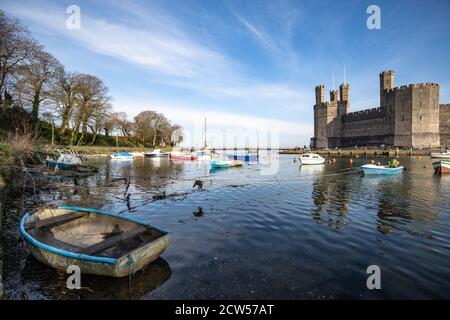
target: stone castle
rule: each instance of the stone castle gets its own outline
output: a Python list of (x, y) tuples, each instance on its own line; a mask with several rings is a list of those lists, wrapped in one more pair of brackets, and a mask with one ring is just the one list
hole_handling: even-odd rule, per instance
[(394, 71), (383, 71), (380, 75), (380, 107), (350, 113), (349, 84), (341, 84), (338, 90), (330, 90), (330, 101), (325, 101), (325, 88), (322, 84), (315, 88), (316, 100), (314, 107), (314, 137), (311, 142), (312, 146), (316, 148), (325, 148), (367, 146), (378, 146), (382, 145), (400, 147), (429, 148), (450, 146), (450, 104), (439, 104), (439, 85), (434, 83), (418, 84), (412, 84), (399, 87), (394, 86)]

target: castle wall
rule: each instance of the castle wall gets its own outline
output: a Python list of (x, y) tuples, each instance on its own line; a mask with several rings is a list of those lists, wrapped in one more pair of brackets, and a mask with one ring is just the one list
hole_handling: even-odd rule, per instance
[(379, 145), (384, 144), (389, 132), (385, 117), (386, 111), (384, 108), (375, 108), (349, 113), (342, 117), (342, 132), (341, 147), (353, 147), (357, 145)]
[(390, 110), (393, 121), (393, 146), (400, 147), (412, 147), (412, 134), (411, 127), (412, 115), (411, 111), (412, 99), (412, 88), (407, 86), (402, 86), (394, 89), (387, 90), (387, 100), (392, 101), (393, 105), (390, 105)]
[(440, 142), (441, 146), (446, 147), (450, 147), (450, 104), (441, 104), (440, 107), (439, 119), (440, 129)]
[(439, 86), (434, 84), (419, 84), (415, 85), (410, 85), (412, 92), (412, 112), (411, 116), (412, 146), (417, 148), (436, 147), (440, 147), (439, 118)]

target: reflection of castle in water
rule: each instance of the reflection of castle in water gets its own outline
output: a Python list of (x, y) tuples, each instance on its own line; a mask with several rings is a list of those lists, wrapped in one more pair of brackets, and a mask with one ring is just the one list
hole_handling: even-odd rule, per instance
[(317, 223), (327, 223), (331, 226), (340, 229), (345, 227), (345, 221), (348, 211), (348, 205), (351, 200), (351, 188), (349, 179), (346, 177), (340, 177), (337, 179), (330, 178), (323, 169), (314, 180), (313, 185), (312, 197), (316, 208), (314, 209), (313, 218)]
[[(316, 175), (313, 184), (312, 196), (315, 207), (313, 214), (313, 219), (320, 223), (328, 223), (331, 227), (344, 228), (350, 204), (354, 201), (377, 214), (376, 227), (378, 231), (387, 234), (395, 230), (403, 230), (409, 232), (416, 232), (408, 229), (409, 221), (427, 228), (434, 224), (438, 215), (435, 204), (439, 201), (439, 183), (433, 177), (428, 170), (424, 170), (423, 163), (416, 159), (410, 157), (405, 165), (418, 176), (413, 177), (405, 175), (386, 177), (364, 177), (357, 173), (338, 175), (331, 173), (323, 172)], [(425, 179), (420, 178), (423, 173)]]

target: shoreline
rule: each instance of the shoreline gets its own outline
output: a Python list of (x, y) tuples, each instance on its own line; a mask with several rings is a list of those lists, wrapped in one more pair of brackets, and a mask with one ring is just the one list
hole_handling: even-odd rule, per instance
[[(311, 152), (316, 153), (320, 155), (333, 156), (386, 156), (390, 157), (407, 156), (430, 156), (431, 150), (425, 150), (421, 149), (416, 150), (412, 149), (407, 150), (401, 149), (397, 150), (373, 149), (352, 149), (318, 150), (294, 150), (284, 149), (279, 151), (279, 154), (301, 154)], [(438, 151), (437, 149), (432, 151)]]

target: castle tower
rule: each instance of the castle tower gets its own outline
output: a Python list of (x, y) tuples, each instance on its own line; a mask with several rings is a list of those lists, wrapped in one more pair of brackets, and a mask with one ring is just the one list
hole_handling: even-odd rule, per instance
[(349, 84), (346, 84), (342, 83), (339, 88), (340, 94), (340, 100), (341, 102), (345, 101), (349, 102)]
[(319, 85), (315, 87), (316, 99), (316, 105), (319, 105), (325, 102), (325, 86), (323, 85)]
[(341, 116), (346, 114), (349, 113), (350, 108), (349, 95), (349, 88), (350, 88), (349, 84), (346, 84), (342, 83), (339, 88), (340, 94), (340, 99), (338, 103), (338, 116)]
[(384, 71), (379, 74), (380, 80), (380, 107), (385, 107), (385, 90), (392, 89), (395, 87), (394, 77), (395, 75), (394, 71), (390, 70), (388, 71)]
[(339, 95), (338, 90), (331, 90), (330, 93), (330, 102), (337, 102), (339, 97)]

